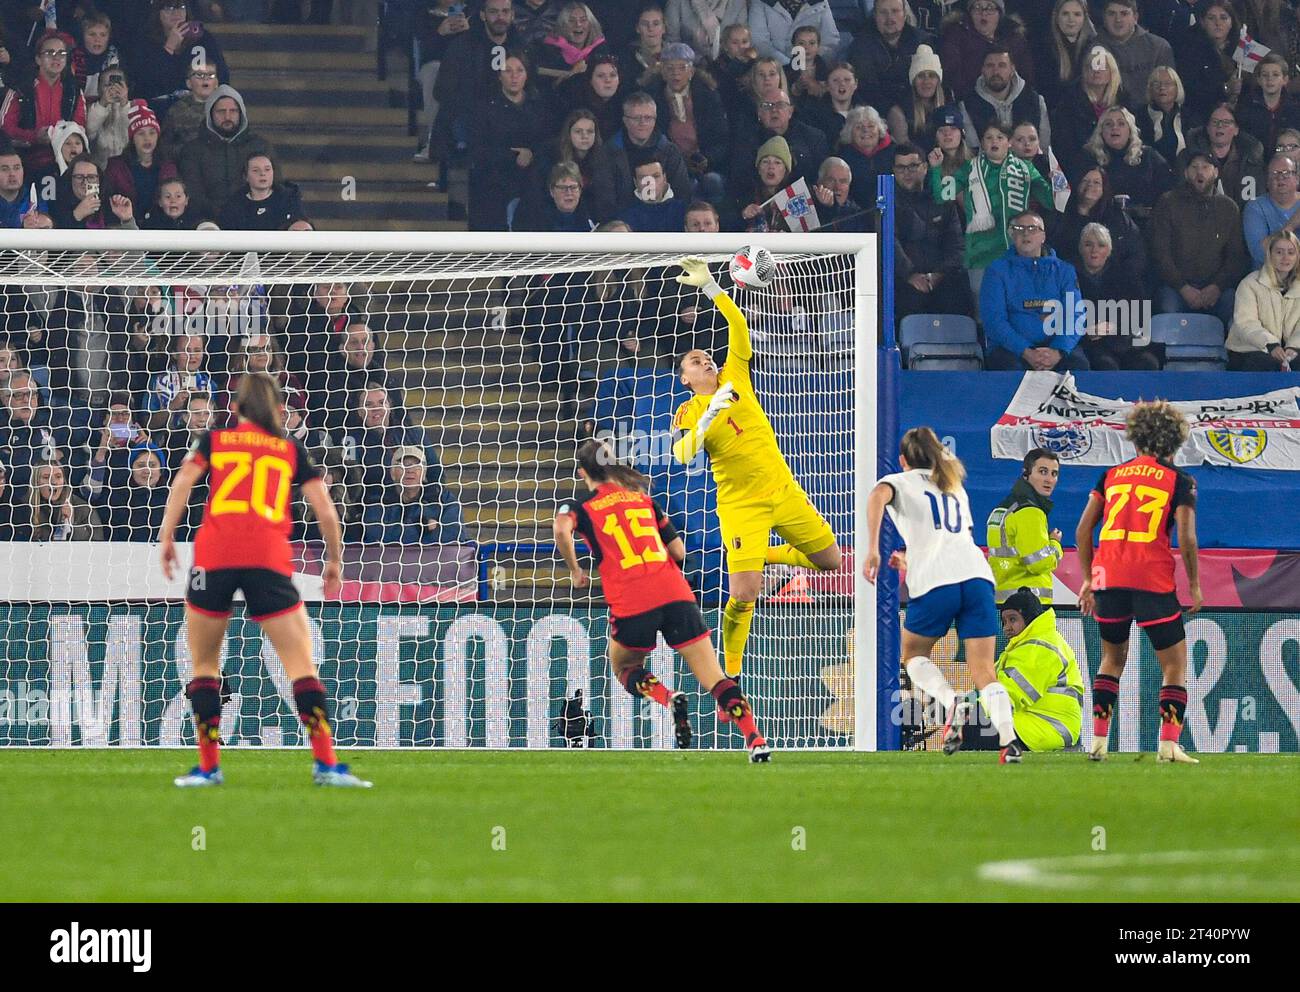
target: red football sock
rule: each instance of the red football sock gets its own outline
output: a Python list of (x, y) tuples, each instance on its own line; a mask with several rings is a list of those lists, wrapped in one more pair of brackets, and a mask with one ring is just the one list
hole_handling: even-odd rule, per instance
[(209, 772), (218, 767), (220, 763), (219, 722), (219, 717), (204, 725), (196, 725), (196, 732), (198, 740), (199, 760), (199, 767), (204, 772)]
[(194, 716), (199, 757), (199, 767), (204, 772), (209, 772), (218, 767), (220, 762), (219, 727), (221, 713), (220, 680), (215, 678), (201, 677), (192, 680), (187, 686), (186, 691)]
[(1186, 688), (1181, 686), (1167, 685), (1161, 688), (1159, 695), (1159, 708), (1161, 716), (1159, 740), (1177, 742), (1181, 734), (1188, 697)]
[(1119, 687), (1119, 680), (1113, 676), (1098, 674), (1093, 682), (1093, 738), (1105, 739), (1109, 737), (1111, 719), (1117, 702)]
[(738, 685), (731, 679), (725, 678), (712, 688), (711, 692), (717, 699), (720, 709), (736, 723), (743, 733), (747, 743), (754, 737), (762, 739), (757, 727), (752, 708), (741, 692)]
[(329, 767), (337, 763), (332, 738), (332, 731), (327, 715), (327, 700), (324, 688), (317, 678), (308, 677), (296, 680), (292, 685), (301, 722), (307, 729), (314, 758)]
[(665, 686), (657, 677), (650, 673), (643, 667), (623, 671), (620, 679), (629, 693), (646, 697), (665, 707), (669, 707), (672, 694), (672, 690)]

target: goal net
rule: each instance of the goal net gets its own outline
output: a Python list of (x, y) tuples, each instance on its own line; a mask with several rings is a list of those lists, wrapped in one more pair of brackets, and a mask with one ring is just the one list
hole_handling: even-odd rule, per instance
[[(745, 659), (743, 683), (765, 732), (778, 748), (875, 748), (875, 613), (853, 559), (863, 488), (875, 473), (875, 242), (843, 236), (385, 236), (8, 232), (0, 241), (0, 746), (177, 746), (191, 744), (182, 577), (163, 579), (155, 543), (171, 475), (201, 432), (229, 424), (231, 399), (245, 371), (268, 370), (286, 387), (288, 426), (320, 463), (344, 524), (344, 591), (337, 601), (323, 597), (320, 530), (304, 503), (294, 505), (295, 580), (307, 604), (318, 667), (331, 699), (341, 747), (672, 748), (668, 711), (628, 695), (608, 672), (608, 615), (598, 587), (575, 589), (550, 537), (557, 506), (579, 493), (574, 457), (581, 440), (598, 435), (653, 479), (653, 493), (686, 538), (685, 570), (718, 643), (728, 578), (707, 457), (679, 466), (671, 455), (673, 413), (689, 395), (676, 373), (676, 356), (696, 346), (725, 361), (726, 322), (702, 293), (674, 281), (683, 251), (703, 255), (728, 291), (727, 259), (742, 243), (763, 243), (778, 256), (778, 274), (770, 288), (734, 292), (752, 333), (754, 384), (795, 477), (836, 532), (845, 563), (836, 573), (768, 568)], [(259, 630), (237, 603), (224, 650), (223, 737), (233, 747), (302, 744), (289, 685)], [(677, 656), (661, 643), (648, 664), (667, 683), (689, 692), (698, 748), (743, 747)], [(199, 485), (177, 536), (190, 541), (209, 493)]]

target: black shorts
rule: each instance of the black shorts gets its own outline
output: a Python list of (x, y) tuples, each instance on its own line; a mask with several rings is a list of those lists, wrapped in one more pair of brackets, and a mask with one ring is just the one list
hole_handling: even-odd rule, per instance
[(1171, 644), (1183, 639), (1182, 608), (1175, 593), (1160, 593), (1124, 588), (1096, 590), (1094, 615), (1101, 628), (1102, 638), (1113, 643), (1122, 643), (1128, 639), (1128, 631), (1133, 620), (1152, 637), (1153, 643), (1157, 640)]
[(623, 618), (611, 617), (612, 638), (616, 643), (630, 650), (649, 652), (654, 650), (657, 641), (656, 635), (662, 631), (666, 643), (677, 650), (710, 635), (699, 607), (694, 601), (679, 601), (666, 604), (646, 612)]
[(301, 599), (290, 577), (268, 569), (258, 568), (230, 568), (209, 570), (196, 567), (191, 570), (185, 601), (198, 611), (210, 616), (221, 618), (230, 617), (235, 590), (243, 590), (249, 617), (259, 622), (293, 610), (301, 603)]

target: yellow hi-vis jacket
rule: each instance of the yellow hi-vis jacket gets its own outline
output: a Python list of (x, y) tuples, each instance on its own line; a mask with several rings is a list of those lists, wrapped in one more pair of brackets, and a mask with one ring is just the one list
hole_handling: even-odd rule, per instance
[(987, 542), (989, 549), (989, 563), (994, 574), (996, 603), (1000, 604), (1022, 587), (1026, 587), (1045, 604), (1051, 604), (1053, 592), (1052, 576), (1064, 555), (1059, 541), (1050, 538), (1047, 514), (1051, 508), (1051, 502), (1038, 495), (1025, 480), (1019, 479), (1006, 500), (991, 512), (987, 525)]
[(1031, 751), (1048, 751), (1073, 746), (1079, 742), (1082, 727), (1083, 681), (1073, 650), (1057, 630), (1055, 612), (1049, 607), (1008, 643), (996, 663), (997, 678), (1011, 698), (1014, 710), (1013, 717), (1017, 736)]

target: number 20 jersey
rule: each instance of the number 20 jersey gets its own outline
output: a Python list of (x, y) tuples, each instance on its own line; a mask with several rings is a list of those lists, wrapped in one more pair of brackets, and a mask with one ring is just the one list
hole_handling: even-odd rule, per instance
[(677, 563), (668, 554), (666, 546), (678, 536), (672, 522), (649, 496), (606, 482), (584, 497), (562, 504), (559, 514), (569, 514), (592, 553), (598, 567), (603, 593), (613, 616), (620, 618), (635, 616), (673, 602), (696, 600)]
[(1181, 506), (1196, 507), (1196, 484), (1190, 475), (1151, 456), (1141, 456), (1104, 472), (1089, 497), (1102, 502), (1101, 528), (1092, 565), (1092, 584), (1094, 589), (1126, 588), (1159, 593), (1173, 593), (1176, 587), (1170, 533), (1175, 521), (1175, 510)]
[(276, 436), (247, 421), (241, 421), (236, 427), (210, 431), (201, 437), (185, 459), (209, 471), (209, 496), (194, 544), (194, 566), (208, 570), (232, 568), (264, 568), (286, 575), (294, 574), (289, 543), (292, 524), (292, 487), (320, 477), (321, 473), (300, 441)]
[(971, 579), (983, 579), (993, 582), (992, 571), (983, 553), (972, 537), (973, 520), (966, 491), (959, 487), (955, 493), (943, 493), (933, 481), (928, 470), (914, 469), (882, 477), (879, 482), (892, 487), (893, 497), (886, 510), (906, 545), (907, 561), (906, 584), (909, 597), (916, 598), (939, 586), (956, 584)]

